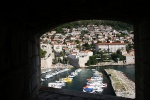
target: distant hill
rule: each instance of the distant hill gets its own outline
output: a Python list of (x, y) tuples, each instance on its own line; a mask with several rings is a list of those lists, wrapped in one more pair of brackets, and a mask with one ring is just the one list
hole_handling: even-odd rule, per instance
[(96, 25), (100, 26), (98, 25), (111, 26), (113, 29), (118, 30), (122, 30), (133, 31), (133, 25), (128, 24), (123, 22), (117, 21), (103, 20), (79, 20), (81, 21), (77, 21), (64, 24), (59, 26), (54, 29), (54, 30), (61, 31), (62, 28), (67, 28), (71, 29), (71, 28), (86, 27), (88, 25)]

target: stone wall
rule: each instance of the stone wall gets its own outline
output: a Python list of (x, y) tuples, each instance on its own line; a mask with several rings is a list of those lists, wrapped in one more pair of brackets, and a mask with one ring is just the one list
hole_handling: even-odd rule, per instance
[(41, 58), (41, 66), (42, 70), (44, 68), (51, 68), (52, 66), (52, 62), (54, 58), (55, 60), (54, 52), (52, 52), (52, 46), (49, 44), (44, 45), (46, 46), (43, 50), (47, 52), (48, 53), (46, 53), (44, 58)]
[(125, 56), (126, 58), (126, 64), (135, 64), (135, 56)]
[(10, 22), (8, 25), (8, 23), (4, 24), (5, 23), (0, 23), (1, 28), (0, 31), (0, 40), (1, 40), (0, 45), (2, 49), (0, 49), (1, 53), (1, 68), (0, 72), (1, 76), (0, 88), (1, 86), (2, 95), (3, 99), (8, 100), (8, 99), (17, 100), (27, 100), (32, 97), (32, 100), (36, 96), (40, 81), (40, 65), (39, 46), (39, 40), (37, 36), (32, 34), (29, 31), (25, 30), (25, 26), (23, 25), (21, 25), (19, 26)]
[(150, 84), (147, 82), (150, 81), (150, 72), (149, 74), (150, 70), (150, 21), (146, 19), (144, 20), (143, 18), (143, 21), (139, 21), (139, 23), (136, 23), (135, 28), (135, 51), (136, 49), (135, 56), (135, 76), (136, 92), (136, 96), (138, 99), (136, 100), (146, 100), (146, 98), (149, 98), (149, 94), (148, 90), (150, 89)]
[(29, 96), (31, 100), (33, 100), (37, 94), (39, 86), (40, 86), (40, 81), (41, 77), (40, 79), (41, 73), (41, 69), (40, 56), (39, 51), (40, 45), (39, 38), (35, 35), (31, 35), (29, 36), (33, 38), (29, 38), (28, 41), (28, 62), (29, 60), (28, 64), (30, 69), (28, 70), (29, 72), (29, 82), (28, 80), (29, 88)]

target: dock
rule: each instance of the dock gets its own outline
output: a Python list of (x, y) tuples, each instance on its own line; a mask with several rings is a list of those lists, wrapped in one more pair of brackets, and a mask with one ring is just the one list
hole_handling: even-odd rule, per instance
[(123, 72), (112, 69), (104, 69), (106, 73), (109, 77), (111, 81), (112, 85), (113, 88), (116, 94), (116, 96), (122, 97), (135, 99), (135, 83), (129, 79), (127, 77)]

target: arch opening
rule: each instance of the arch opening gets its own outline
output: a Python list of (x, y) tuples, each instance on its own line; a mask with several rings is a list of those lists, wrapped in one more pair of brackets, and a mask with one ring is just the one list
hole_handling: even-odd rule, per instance
[[(42, 73), (41, 77), (42, 85), (50, 87), (57, 86), (54, 84), (68, 76), (79, 69), (83, 69), (83, 73), (88, 74), (89, 72), (91, 76), (84, 76), (84, 77), (89, 78), (87, 77), (92, 77), (93, 73), (86, 71), (85, 69), (89, 70), (93, 70), (93, 68), (105, 74), (105, 82), (109, 82), (110, 87), (106, 89), (102, 89), (105, 90), (103, 94), (110, 95), (115, 95), (130, 98), (135, 98), (135, 87), (134, 80), (135, 82), (134, 75), (134, 62), (135, 64), (134, 57), (135, 59), (134, 50), (134, 41), (133, 26), (129, 24), (117, 21), (103, 20), (80, 20), (74, 22), (63, 24), (50, 30), (46, 32), (40, 37), (41, 57), (41, 65)], [(119, 71), (115, 73), (123, 76), (121, 77), (113, 76), (117, 74), (109, 72), (108, 68), (118, 69), (119, 65), (123, 68), (130, 68), (131, 65), (133, 69), (127, 69), (126, 72), (132, 70), (131, 75), (132, 79), (126, 80), (129, 76), (125, 76)], [(65, 83), (65, 85), (61, 87), (54, 87), (56, 88), (60, 88), (74, 90), (83, 91), (87, 79), (83, 79), (81, 80), (75, 80), (79, 82), (83, 80), (82, 84), (79, 89), (78, 84), (72, 83)], [(131, 83), (132, 89), (126, 85)], [(112, 82), (116, 82), (116, 84), (112, 86)], [(92, 65), (96, 65), (95, 67), (91, 67)], [(79, 78), (83, 76), (77, 76)], [(131, 81), (128, 84), (127, 81)], [(111, 93), (107, 92), (111, 90)], [(133, 91), (132, 93), (128, 91)], [(108, 75), (112, 75), (112, 77)], [(116, 79), (112, 79), (115, 77)], [(70, 70), (65, 70), (68, 69)]]

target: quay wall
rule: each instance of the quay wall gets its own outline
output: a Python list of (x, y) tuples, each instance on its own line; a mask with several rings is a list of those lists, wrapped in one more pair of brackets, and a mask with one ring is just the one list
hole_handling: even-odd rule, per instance
[(116, 96), (130, 98), (134, 99), (135, 97), (135, 83), (127, 78), (121, 71), (119, 71), (112, 69), (104, 69), (105, 74), (106, 73), (110, 80), (113, 88), (116, 95)]
[(110, 88), (112, 88), (112, 90), (115, 97), (116, 95), (116, 94), (112, 85), (112, 82), (107, 72), (104, 70), (104, 73), (107, 78), (109, 82), (108, 84), (110, 84)]

